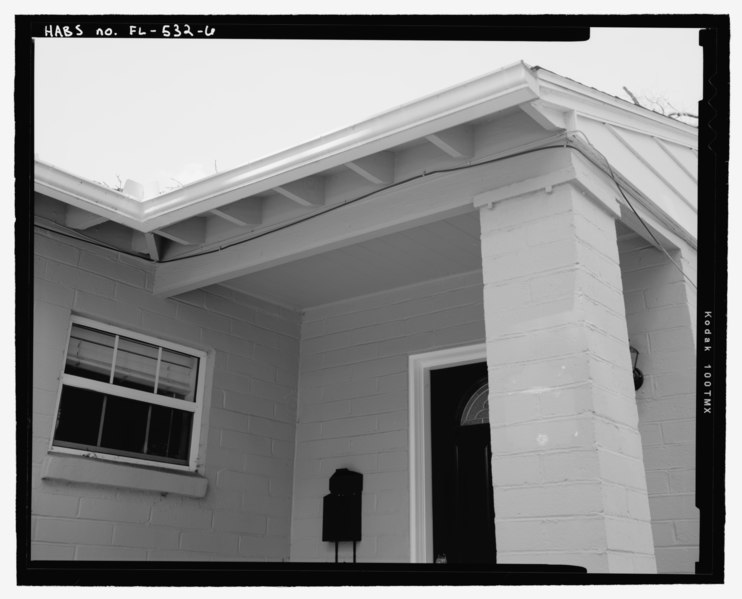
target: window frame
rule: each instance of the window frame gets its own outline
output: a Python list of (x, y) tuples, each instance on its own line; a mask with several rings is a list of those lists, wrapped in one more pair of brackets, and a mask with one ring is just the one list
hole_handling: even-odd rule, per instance
[[(173, 470), (193, 472), (197, 471), (201, 434), (208, 352), (81, 316), (72, 315), (67, 332), (58, 393), (49, 445), (50, 452), (80, 456), (115, 462)], [(149, 405), (158, 405), (192, 413), (188, 464), (181, 464), (160, 460), (105, 452), (100, 450), (69, 447), (55, 444), (56, 425), (59, 412), (64, 385), (100, 393), (104, 393), (143, 402)], [(65, 373), (72, 330), (75, 325), (81, 326), (156, 346), (160, 348), (170, 350), (190, 356), (197, 360), (197, 371), (193, 401), (186, 401), (71, 374)]]

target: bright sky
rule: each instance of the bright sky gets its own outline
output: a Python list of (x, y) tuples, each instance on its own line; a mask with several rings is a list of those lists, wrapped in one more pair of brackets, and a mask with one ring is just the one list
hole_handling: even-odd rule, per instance
[(696, 29), (593, 29), (590, 42), (565, 43), (231, 40), (36, 39), (35, 52), (35, 151), (40, 159), (74, 173), (113, 186), (130, 178), (145, 185), (147, 198), (214, 173), (227, 170), (355, 123), (374, 114), (522, 60), (628, 100), (621, 86), (627, 86), (636, 96), (667, 98), (677, 109), (696, 113), (702, 89), (702, 54)]

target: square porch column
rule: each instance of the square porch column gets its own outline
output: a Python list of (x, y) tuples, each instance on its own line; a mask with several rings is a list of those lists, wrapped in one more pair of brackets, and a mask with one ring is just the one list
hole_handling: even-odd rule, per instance
[(544, 178), (479, 195), (474, 204), (480, 207), (481, 239), (490, 410), (492, 461), (498, 563), (541, 563), (582, 565), (590, 572), (635, 573), (656, 571), (649, 507), (632, 373), (614, 219), (618, 214), (617, 202), (604, 183), (598, 198), (577, 178), (565, 180), (563, 171), (552, 187)]

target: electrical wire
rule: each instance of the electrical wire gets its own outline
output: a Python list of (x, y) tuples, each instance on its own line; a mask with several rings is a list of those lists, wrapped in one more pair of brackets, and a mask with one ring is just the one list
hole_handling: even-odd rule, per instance
[[(656, 245), (665, 255), (668, 259), (693, 288), (697, 290), (697, 285), (683, 270), (675, 261), (656, 237), (629, 200), (617, 178), (609, 161), (590, 141), (587, 135), (582, 131), (579, 130), (574, 132), (583, 136), (585, 140), (592, 150), (602, 158), (608, 171), (607, 173), (613, 181), (624, 200), (647, 232), (654, 241)], [(601, 167), (595, 161), (591, 159), (583, 152), (580, 153), (596, 166)], [(578, 149), (573, 147), (572, 149)]]
[(413, 181), (438, 174), (444, 174), (473, 168), (532, 153), (549, 149), (564, 148), (564, 144), (534, 148), (476, 163), (470, 163), (454, 167), (424, 171), (420, 174), (404, 179), (362, 195), (311, 213), (292, 221), (271, 228), (251, 237), (234, 242), (206, 251), (173, 258), (161, 261), (158, 263), (168, 263), (185, 260), (192, 258), (216, 253), (254, 240), (301, 223), (308, 221), (343, 207), (385, 192)]
[[(683, 277), (697, 290), (697, 286), (674, 260), (655, 236), (629, 200), (609, 161), (590, 141), (587, 135), (581, 130), (567, 132), (561, 144), (536, 147), (474, 163), (468, 163), (460, 166), (424, 171), (420, 174), (393, 183), (384, 187), (316, 211), (294, 220), (270, 228), (248, 238), (243, 239), (208, 250), (165, 260), (153, 260), (149, 257), (115, 248), (81, 234), (73, 235), (35, 224), (35, 227), (74, 239), (158, 264), (167, 264), (217, 253), (235, 247), (313, 219), (346, 206), (388, 191), (425, 177), (467, 170), (493, 164), (501, 161), (551, 149), (566, 148), (576, 151), (592, 164), (608, 175), (614, 183), (625, 202), (654, 241), (656, 245), (666, 256)], [(572, 143), (570, 134), (582, 135), (590, 149), (603, 159), (604, 165), (600, 164), (579, 146)]]
[(33, 223), (35, 228), (49, 232), (65, 237), (93, 245), (101, 248), (110, 250), (130, 256), (138, 258), (154, 263), (157, 263), (149, 257), (140, 253), (130, 252), (104, 243), (94, 239), (81, 233), (73, 234), (66, 233), (54, 228), (47, 227), (37, 223)]
[(375, 189), (362, 195), (311, 213), (289, 222), (280, 224), (260, 232), (259, 234), (211, 249), (165, 260), (156, 261), (146, 257), (109, 246), (81, 234), (72, 235), (36, 224), (35, 227), (94, 245), (144, 259), (157, 264), (165, 264), (213, 254), (234, 247), (238, 246), (318, 217), (343, 207), (382, 193), (420, 179), (438, 174), (444, 174), (468, 169), (486, 165), (512, 158), (549, 149), (563, 148), (564, 144), (537, 147), (475, 163), (470, 163), (454, 167), (424, 171), (420, 174), (398, 181), (379, 189)]

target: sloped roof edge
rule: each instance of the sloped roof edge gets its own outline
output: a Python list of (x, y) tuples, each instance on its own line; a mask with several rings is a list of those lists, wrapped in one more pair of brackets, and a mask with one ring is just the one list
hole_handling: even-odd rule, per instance
[(72, 174), (46, 162), (36, 159), (34, 167), (34, 191), (43, 194), (67, 204), (134, 228), (139, 228), (142, 218), (141, 202), (120, 192), (85, 178)]
[(607, 106), (618, 110), (625, 115), (624, 118), (631, 116), (642, 120), (645, 125), (648, 121), (668, 132), (672, 131), (675, 136), (684, 140), (687, 144), (695, 146), (697, 142), (697, 127), (688, 124), (661, 114), (650, 109), (640, 106), (621, 98), (563, 76), (539, 66), (530, 68), (537, 78), (542, 89), (547, 86), (561, 89), (568, 94), (581, 96), (586, 99), (599, 102)]
[(38, 160), (35, 164), (35, 190), (66, 203), (144, 232), (152, 231), (247, 196), (252, 195), (430, 134), (515, 106), (541, 99), (547, 88), (556, 89), (574, 99), (598, 103), (616, 116), (636, 122), (637, 126), (651, 122), (665, 130), (671, 130), (680, 138), (692, 143), (694, 128), (619, 99), (539, 67), (531, 67), (520, 61), (488, 74), (400, 106), (353, 125), (234, 169), (214, 175), (145, 201), (141, 201)]

